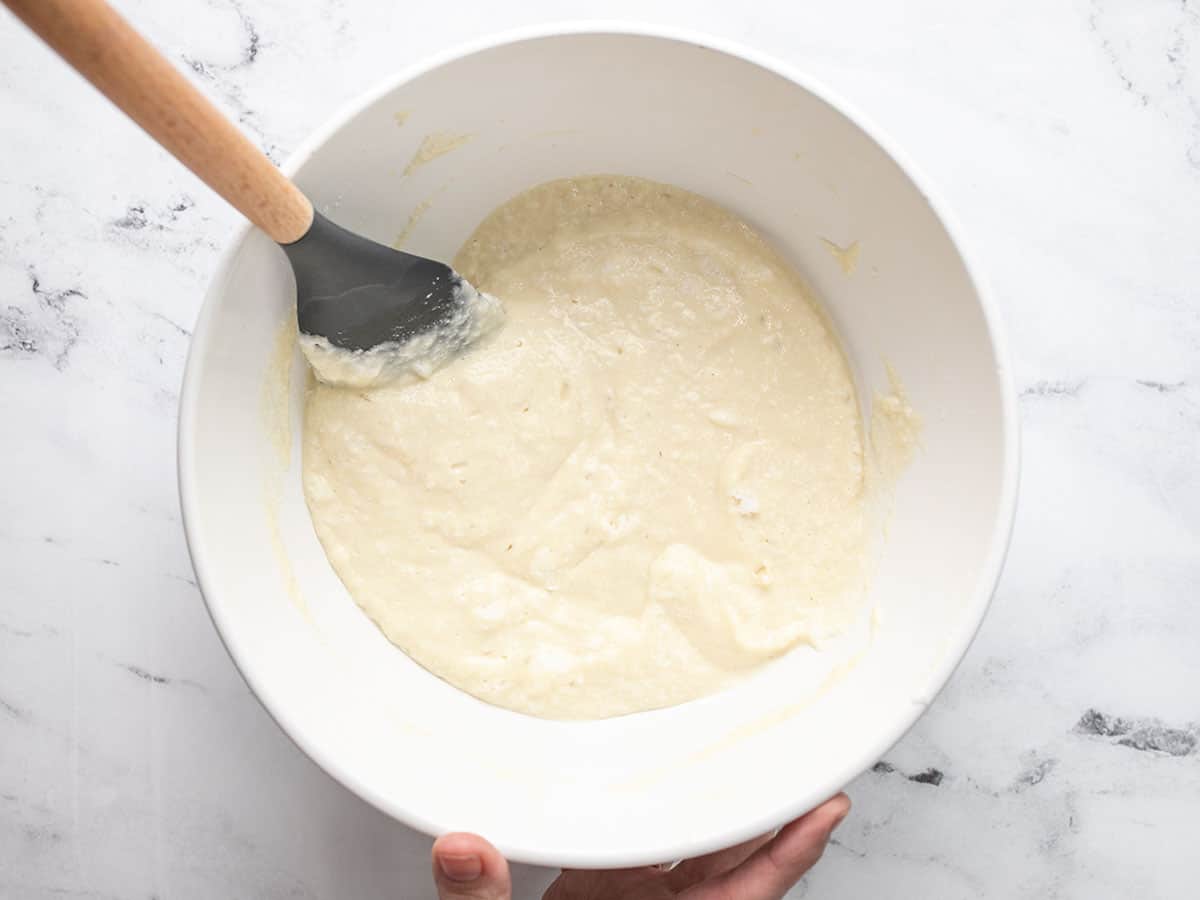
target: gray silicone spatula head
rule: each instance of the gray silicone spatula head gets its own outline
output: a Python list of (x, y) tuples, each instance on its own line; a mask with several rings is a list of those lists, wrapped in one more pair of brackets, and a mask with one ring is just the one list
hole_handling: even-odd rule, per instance
[(334, 385), (355, 387), (370, 386), (408, 374), (426, 376), (500, 324), (503, 316), (499, 301), (476, 290), (448, 265), (384, 246), (346, 230), (314, 211), (311, 227), (298, 241), (281, 245), (293, 267), (297, 289), (297, 313), (302, 347), (319, 378)]

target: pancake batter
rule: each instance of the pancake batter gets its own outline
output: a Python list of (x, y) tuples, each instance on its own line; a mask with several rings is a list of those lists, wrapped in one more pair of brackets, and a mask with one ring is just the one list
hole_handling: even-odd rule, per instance
[(501, 330), (427, 380), (358, 392), (314, 382), (308, 396), (304, 436), (304, 486), (317, 533), (348, 591), (391, 640), (430, 671), (487, 702), (550, 718), (596, 718), (672, 705), (716, 691), (801, 642), (813, 643), (844, 628), (859, 610), (865, 548), (862, 441), (854, 389), (838, 343), (797, 276), (751, 228), (707, 200), (668, 185), (624, 177), (590, 177), (546, 183), (515, 198), (489, 216), (462, 249), (453, 267), (479, 288), (504, 300), (508, 320)]

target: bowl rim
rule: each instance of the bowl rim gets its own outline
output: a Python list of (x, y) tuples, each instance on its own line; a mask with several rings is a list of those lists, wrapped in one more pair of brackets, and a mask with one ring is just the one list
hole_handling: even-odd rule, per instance
[[(509, 29), (452, 46), (406, 67), (348, 101), (304, 139), (279, 168), (290, 177), (350, 120), (391, 92), (425, 74), (463, 58), (503, 46), (545, 38), (598, 35), (652, 38), (687, 44), (733, 57), (790, 81), (840, 113), (873, 141), (900, 169), (927, 202), (957, 251), (981, 309), (994, 355), (1001, 402), (1002, 476), (999, 505), (988, 552), (963, 616), (947, 644), (958, 651), (948, 651), (927, 676), (927, 701), (900, 709), (878, 741), (851, 754), (842, 768), (825, 780), (831, 796), (885, 755), (911, 728), (947, 684), (975, 640), (996, 589), (1012, 537), (1020, 476), (1020, 428), (1007, 339), (997, 307), (956, 217), (912, 159), (858, 107), (815, 78), (770, 55), (734, 41), (692, 29), (637, 21), (604, 19), (546, 23)], [(183, 528), (199, 590), (219, 638), (255, 698), (288, 738), (327, 774), (367, 803), (403, 824), (434, 836), (451, 830), (449, 823), (427, 818), (379, 794), (333, 757), (322, 752), (258, 674), (252, 656), (240, 642), (236, 625), (210, 589), (209, 552), (204, 536), (198, 529), (197, 488), (194, 453), (197, 409), (202, 367), (200, 348), (206, 347), (215, 316), (216, 298), (253, 226), (243, 220), (219, 255), (193, 330), (182, 381), (177, 437), (178, 485)], [(536, 846), (497, 841), (496, 846), (510, 861), (551, 867), (616, 868), (689, 858), (739, 843), (805, 813), (825, 798), (822, 792), (787, 794), (752, 821), (741, 821), (701, 839), (667, 839), (637, 851), (585, 846), (551, 856)]]

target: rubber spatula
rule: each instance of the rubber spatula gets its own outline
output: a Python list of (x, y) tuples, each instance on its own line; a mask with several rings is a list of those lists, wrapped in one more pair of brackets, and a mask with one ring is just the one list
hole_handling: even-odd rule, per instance
[[(473, 288), (446, 264), (389, 248), (343, 229), (315, 211), (309, 199), (175, 68), (103, 0), (0, 0), (62, 57), (170, 153), (280, 245), (295, 271), (298, 322), (305, 351), (322, 379), (361, 386), (413, 367), (424, 374), (492, 329), (502, 318), (498, 302)], [(327, 360), (332, 355), (339, 365), (319, 365), (317, 351)], [(371, 360), (366, 368), (354, 365), (356, 359)]]

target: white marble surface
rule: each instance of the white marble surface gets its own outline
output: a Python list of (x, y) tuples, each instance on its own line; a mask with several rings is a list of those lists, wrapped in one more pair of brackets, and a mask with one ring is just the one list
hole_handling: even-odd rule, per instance
[[(834, 86), (881, 124), (938, 183), (980, 252), (1010, 332), (1024, 424), (1024, 485), (1012, 553), (990, 616), (963, 666), (932, 710), (879, 767), (850, 786), (857, 807), (819, 868), (794, 895), (817, 898), (1195, 898), (1200, 807), (1200, 2), (1196, 0), (1079, 0), (729, 3), (614, 0), (598, 11), (705, 29), (788, 59)], [(390, 821), (328, 779), (275, 728), (238, 677), (208, 621), (190, 571), (177, 509), (174, 456), (176, 403), (190, 327), (234, 214), (127, 123), (4, 14), (0, 14), (0, 634), (0, 896), (7, 898), (427, 898), (426, 839)], [(345, 100), (423, 54), (511, 25), (596, 14), (599, 5), (565, 0), (420, 4), (356, 0), (126, 0), (119, 4), (278, 159)], [(517, 896), (533, 897), (549, 873), (520, 870)]]

